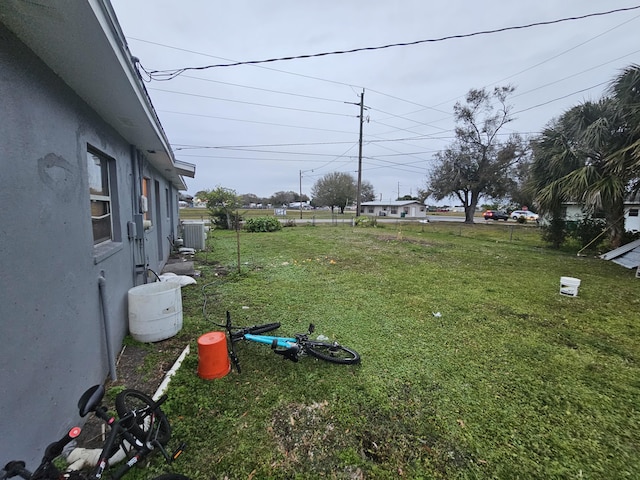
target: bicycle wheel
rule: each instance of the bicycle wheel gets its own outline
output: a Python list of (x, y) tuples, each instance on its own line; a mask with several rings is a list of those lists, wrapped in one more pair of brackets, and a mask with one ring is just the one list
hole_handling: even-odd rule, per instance
[(337, 343), (326, 343), (322, 342), (308, 341), (303, 344), (304, 349), (309, 355), (328, 362), (339, 364), (356, 364), (360, 362), (360, 355), (355, 350), (342, 346)]
[(239, 331), (231, 333), (231, 337), (232, 341), (236, 341), (241, 340), (245, 333), (254, 334), (260, 334), (272, 331), (280, 327), (280, 322), (275, 322), (277, 323), (272, 323), (247, 327)]
[(272, 323), (254, 326), (247, 329), (246, 333), (256, 334), (260, 334), (268, 332), (276, 329), (280, 327), (280, 322), (275, 322), (277, 323)]
[[(171, 434), (171, 428), (167, 417), (158, 407), (153, 413), (155, 416), (152, 426), (151, 417), (151, 413), (141, 417), (134, 417), (131, 421), (124, 425), (135, 437), (143, 441), (147, 439), (150, 429), (154, 429), (151, 433), (150, 439), (159, 441), (160, 445), (165, 445), (169, 441)], [(133, 389), (129, 389), (121, 392), (117, 395), (115, 403), (117, 413), (121, 418), (129, 412), (143, 409), (155, 403), (151, 398), (142, 392)]]

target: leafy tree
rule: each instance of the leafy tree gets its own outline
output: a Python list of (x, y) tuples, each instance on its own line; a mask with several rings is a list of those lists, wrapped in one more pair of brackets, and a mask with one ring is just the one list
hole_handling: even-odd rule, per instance
[(214, 223), (221, 228), (233, 229), (235, 225), (233, 225), (241, 219), (235, 217), (234, 211), (240, 206), (240, 198), (234, 190), (218, 186), (215, 190), (206, 190), (198, 192), (196, 196), (202, 200), (205, 200), (211, 217)]
[(292, 191), (284, 192), (285, 191), (280, 191), (273, 194), (270, 198), (270, 203), (274, 205), (287, 205), (295, 201), (296, 197), (299, 197), (299, 195)]
[(352, 175), (346, 173), (334, 172), (325, 175), (316, 182), (312, 188), (312, 194), (315, 204), (321, 206), (330, 206), (333, 213), (335, 207), (340, 208), (340, 213), (344, 213), (344, 209), (347, 204), (355, 201), (357, 192), (357, 186), (356, 181)]
[(262, 203), (262, 201), (257, 195), (250, 193), (246, 193), (248, 194), (241, 194), (239, 197), (239, 201), (243, 206), (247, 206), (253, 203), (254, 204)]
[(207, 196), (209, 192), (209, 190), (202, 190), (195, 193), (194, 198), (199, 200), (203, 202), (206, 202), (207, 200)]
[(473, 223), (474, 216), (480, 197), (501, 198), (516, 186), (511, 174), (514, 167), (526, 150), (520, 137), (514, 133), (504, 142), (500, 141), (498, 134), (507, 123), (511, 121), (510, 108), (507, 104), (507, 98), (514, 90), (512, 86), (496, 87), (491, 93), (485, 89), (473, 89), (468, 92), (464, 105), (459, 102), (454, 106), (454, 115), (457, 125), (455, 129), (455, 140), (448, 148), (436, 154), (436, 162), (427, 183), (426, 191), (420, 192), (423, 197), (433, 197), (438, 201), (454, 194), (465, 207), (465, 223)]
[[(373, 185), (370, 182), (362, 180), (361, 183), (360, 201), (363, 202), (374, 201), (376, 197)], [(357, 184), (356, 187), (357, 189)]]

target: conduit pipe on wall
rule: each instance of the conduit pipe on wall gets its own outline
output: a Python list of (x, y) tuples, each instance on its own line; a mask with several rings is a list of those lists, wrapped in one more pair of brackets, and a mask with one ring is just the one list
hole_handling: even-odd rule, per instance
[(111, 342), (111, 331), (109, 322), (109, 318), (106, 295), (106, 280), (103, 274), (101, 274), (98, 279), (99, 289), (99, 294), (101, 303), (104, 329), (105, 333), (107, 354), (109, 363), (109, 373), (112, 381), (117, 381), (116, 365), (116, 361)]

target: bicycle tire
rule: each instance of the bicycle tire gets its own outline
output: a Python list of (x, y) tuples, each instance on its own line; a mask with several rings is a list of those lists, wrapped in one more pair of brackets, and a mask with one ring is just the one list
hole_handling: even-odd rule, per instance
[(279, 322), (275, 322), (275, 323), (264, 324), (262, 325), (258, 325), (248, 328), (246, 333), (256, 334), (260, 334), (272, 331), (279, 328), (281, 324)]
[[(128, 389), (119, 393), (116, 397), (115, 405), (117, 413), (121, 417), (131, 411), (147, 407), (155, 403), (152, 398), (140, 391), (133, 389)], [(171, 433), (171, 428), (167, 417), (159, 407), (154, 411), (155, 417), (155, 421), (153, 427), (155, 431), (152, 435), (151, 439), (157, 439), (161, 445), (166, 445), (170, 439)], [(149, 429), (151, 427), (149, 416), (133, 418), (131, 422), (123, 426), (129, 430), (135, 437), (142, 441), (146, 440)]]
[(304, 350), (310, 355), (314, 357), (331, 363), (342, 364), (356, 364), (360, 362), (360, 356), (356, 351), (338, 344), (339, 343), (330, 343), (311, 341), (303, 343)]
[(243, 335), (248, 333), (251, 334), (260, 334), (272, 331), (280, 327), (281, 324), (278, 322), (259, 325), (248, 327), (244, 328), (240, 331), (231, 333), (231, 339), (235, 341), (242, 339)]

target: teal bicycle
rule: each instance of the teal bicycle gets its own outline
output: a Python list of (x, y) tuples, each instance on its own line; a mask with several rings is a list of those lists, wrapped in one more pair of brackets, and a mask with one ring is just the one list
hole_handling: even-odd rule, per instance
[(280, 355), (285, 359), (297, 362), (300, 357), (307, 355), (332, 363), (349, 365), (358, 364), (361, 356), (354, 350), (334, 342), (329, 342), (322, 340), (314, 340), (308, 337), (315, 331), (314, 325), (310, 323), (308, 333), (296, 334), (292, 337), (286, 337), (263, 335), (280, 327), (280, 323), (273, 323), (243, 327), (232, 326), (231, 314), (227, 311), (225, 328), (227, 332), (230, 349), (229, 355), (234, 366), (239, 374), (241, 370), (240, 363), (235, 348), (235, 343), (244, 340), (270, 346), (274, 353)]

